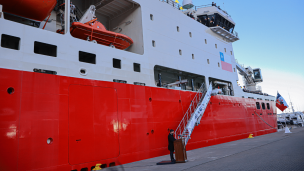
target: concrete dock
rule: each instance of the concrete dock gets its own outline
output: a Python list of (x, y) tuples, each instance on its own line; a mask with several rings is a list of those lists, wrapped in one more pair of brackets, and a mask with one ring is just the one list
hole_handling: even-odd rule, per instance
[(170, 159), (168, 155), (149, 159), (114, 167), (105, 169), (102, 170), (133, 171), (147, 171), (151, 170), (164, 171), (179, 171), (183, 170), (196, 171), (202, 170), (207, 171), (220, 171), (224, 170), (239, 171), (281, 171), (304, 171), (304, 127), (290, 129), (292, 133), (286, 134), (282, 129), (278, 132), (261, 136), (255, 137), (251, 139), (245, 139), (193, 150), (187, 152), (188, 158), (188, 163), (179, 163), (168, 165), (156, 165), (157, 162)]

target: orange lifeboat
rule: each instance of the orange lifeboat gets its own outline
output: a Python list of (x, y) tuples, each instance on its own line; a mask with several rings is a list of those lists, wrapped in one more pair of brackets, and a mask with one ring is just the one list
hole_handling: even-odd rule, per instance
[(3, 12), (4, 12), (15, 15), (34, 20), (39, 21), (43, 21), (51, 12), (54, 8), (57, 2), (57, 0), (0, 0), (0, 3), (3, 7)]
[(86, 23), (74, 22), (72, 24), (71, 29), (70, 31), (72, 36), (80, 39), (87, 40), (89, 39), (90, 41), (95, 40), (99, 44), (105, 45), (108, 46), (112, 45), (116, 47), (115, 48), (123, 50), (127, 48), (131, 45), (133, 44), (133, 40), (129, 37), (125, 35), (118, 33), (113, 32), (111, 31), (107, 31), (103, 24), (98, 21), (97, 22), (97, 18)]

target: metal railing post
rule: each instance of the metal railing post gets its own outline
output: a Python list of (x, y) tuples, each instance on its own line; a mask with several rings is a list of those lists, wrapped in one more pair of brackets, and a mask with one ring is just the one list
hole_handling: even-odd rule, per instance
[(69, 34), (70, 32), (70, 0), (65, 0), (65, 34)]

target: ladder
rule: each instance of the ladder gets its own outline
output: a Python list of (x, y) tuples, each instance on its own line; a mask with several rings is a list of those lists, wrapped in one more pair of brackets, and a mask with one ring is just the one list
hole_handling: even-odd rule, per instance
[(200, 87), (195, 96), (191, 102), (189, 107), (180, 123), (175, 132), (175, 138), (178, 139), (183, 139), (186, 145), (190, 138), (195, 126), (199, 125), (202, 117), (209, 102), (211, 97), (212, 87), (212, 83), (211, 81), (208, 90), (204, 90), (204, 84)]

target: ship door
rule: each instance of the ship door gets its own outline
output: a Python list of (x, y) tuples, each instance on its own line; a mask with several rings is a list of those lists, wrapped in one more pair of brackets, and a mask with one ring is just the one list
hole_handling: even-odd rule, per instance
[(75, 85), (70, 85), (69, 90), (69, 144), (69, 163), (72, 165), (83, 163), (96, 161), (111, 158), (119, 157), (119, 141), (117, 105), (117, 94), (115, 89), (89, 86)]

